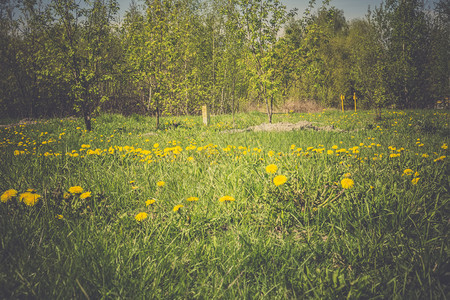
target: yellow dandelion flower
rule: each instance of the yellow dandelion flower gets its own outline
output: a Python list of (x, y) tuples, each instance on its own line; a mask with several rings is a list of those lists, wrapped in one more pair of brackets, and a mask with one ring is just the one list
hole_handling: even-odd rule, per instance
[(441, 156), (438, 158), (434, 159), (434, 162), (440, 161), (445, 159), (447, 157), (445, 156)]
[(440, 147), (445, 150), (448, 149), (448, 145), (445, 143)]
[(273, 179), (273, 183), (277, 186), (283, 185), (287, 181), (287, 177), (283, 175), (279, 175), (277, 176)]
[(414, 171), (411, 169), (405, 169), (403, 172), (402, 176), (408, 176), (413, 175)]
[(19, 201), (23, 202), (27, 205), (30, 206), (34, 206), (38, 201), (41, 196), (40, 195), (35, 193), (26, 192), (21, 194), (20, 193)]
[(200, 199), (197, 197), (190, 197), (186, 199), (186, 200), (190, 202), (194, 201), (198, 201)]
[(2, 203), (3, 202), (5, 203), (7, 202), (17, 195), (18, 192), (17, 191), (13, 189), (8, 189), (10, 190), (7, 190), (2, 194), (0, 198)]
[(68, 192), (72, 194), (81, 194), (83, 192), (83, 188), (80, 186), (73, 186), (69, 188)]
[(346, 173), (342, 176), (345, 178), (347, 178), (351, 177), (351, 173)]
[(135, 217), (136, 221), (140, 222), (141, 221), (142, 221), (148, 217), (148, 214), (145, 212), (142, 212), (138, 213)]
[(268, 152), (268, 156), (271, 157), (275, 155), (275, 152), (271, 150)]
[(277, 172), (278, 168), (275, 164), (271, 164), (267, 166), (266, 167), (266, 172), (270, 174), (273, 174)]
[(417, 184), (420, 178), (418, 177), (415, 178), (411, 180), (411, 181), (413, 185)]
[(148, 199), (150, 200), (146, 200), (145, 204), (147, 205), (145, 206), (148, 206), (156, 202), (156, 200), (154, 199)]
[(82, 193), (79, 198), (82, 199), (90, 198), (91, 196), (91, 192), (84, 192), (86, 193)]
[(341, 180), (341, 184), (344, 189), (351, 189), (354, 185), (354, 181), (352, 179), (348, 178), (345, 178)]
[(176, 205), (173, 209), (174, 212), (176, 212), (181, 208), (185, 206), (181, 204), (180, 205)]
[(220, 202), (231, 201), (235, 201), (235, 198), (234, 198), (230, 196), (224, 196), (220, 198), (219, 199)]
[(57, 219), (63, 219), (64, 218), (62, 214), (59, 214), (55, 216)]
[(165, 184), (165, 182), (163, 181), (159, 181), (155, 184), (159, 187), (163, 187)]

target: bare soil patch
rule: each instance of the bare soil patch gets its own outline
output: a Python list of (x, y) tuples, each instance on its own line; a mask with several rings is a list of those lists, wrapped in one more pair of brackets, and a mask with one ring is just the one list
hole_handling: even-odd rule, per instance
[(223, 131), (223, 133), (245, 132), (252, 131), (257, 132), (264, 131), (274, 131), (279, 132), (288, 131), (301, 130), (306, 129), (320, 131), (318, 130), (329, 131), (342, 132), (342, 129), (336, 129), (332, 126), (320, 126), (320, 124), (307, 121), (300, 121), (296, 123), (291, 123), (283, 122), (271, 124), (269, 123), (264, 123), (259, 125), (253, 126), (243, 129), (236, 129)]

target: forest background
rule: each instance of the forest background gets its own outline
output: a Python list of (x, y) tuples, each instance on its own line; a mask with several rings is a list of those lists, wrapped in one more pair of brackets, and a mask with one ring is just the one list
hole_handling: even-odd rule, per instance
[(387, 0), (367, 13), (365, 18), (347, 21), (342, 10), (337, 9), (328, 1), (310, 1), (307, 9), (301, 14), (295, 10), (288, 11), (280, 0), (149, 0), (132, 3), (122, 19), (118, 15), (119, 8), (117, 0), (18, 0), (1, 0), (0, 8), (0, 118), (25, 118), (83, 116), (87, 130), (92, 130), (91, 118), (100, 111), (154, 115), (158, 128), (160, 115), (199, 114), (203, 105), (208, 105), (214, 114), (231, 113), (257, 107), (265, 109), (270, 123), (275, 106), (311, 100), (325, 107), (338, 107), (342, 105), (340, 95), (344, 95), (344, 105), (353, 107), (353, 97), (357, 99), (359, 107), (380, 109), (389, 106), (400, 108), (428, 108), (448, 98), (450, 82), (449, 71), (450, 3), (444, 0), (427, 3), (417, 0)]

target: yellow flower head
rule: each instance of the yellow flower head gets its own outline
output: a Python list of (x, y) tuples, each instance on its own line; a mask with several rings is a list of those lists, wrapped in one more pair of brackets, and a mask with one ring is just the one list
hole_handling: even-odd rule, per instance
[(220, 198), (219, 199), (220, 202), (231, 201), (235, 201), (235, 198), (234, 198), (230, 196), (224, 196)]
[(91, 192), (85, 192), (86, 193), (82, 193), (80, 196), (80, 199), (85, 199), (91, 197)]
[(273, 179), (273, 183), (277, 186), (283, 185), (287, 181), (287, 177), (283, 175), (279, 175), (277, 176)]
[(40, 195), (35, 193), (26, 192), (21, 194), (20, 193), (19, 201), (23, 201), (26, 205), (30, 206), (34, 206), (38, 201), (41, 196)]
[(7, 202), (17, 195), (18, 192), (17, 191), (13, 189), (8, 189), (10, 190), (7, 190), (2, 194), (0, 198), (2, 203), (3, 202), (5, 203)]
[(185, 206), (183, 205), (179, 204), (181, 205), (176, 205), (173, 209), (174, 212), (176, 212), (181, 208)]
[(408, 176), (413, 175), (414, 171), (411, 169), (405, 169), (403, 172), (402, 176)]
[(270, 174), (273, 174), (277, 172), (278, 168), (275, 164), (271, 164), (267, 166), (266, 167), (266, 172)]
[(155, 184), (159, 187), (163, 187), (165, 184), (165, 182), (163, 181), (159, 181)]
[(415, 178), (411, 180), (411, 181), (413, 185), (416, 185), (418, 182), (420, 178), (418, 177)]
[(190, 202), (194, 201), (198, 201), (200, 199), (197, 197), (190, 197), (186, 199), (186, 200)]
[(351, 173), (346, 173), (342, 176), (345, 178), (350, 178), (351, 177)]
[(70, 187), (68, 191), (70, 192), (68, 193), (75, 194), (81, 194), (83, 192), (83, 188), (80, 186), (72, 186), (74, 187)]
[(351, 189), (354, 185), (354, 181), (352, 179), (348, 178), (345, 178), (341, 180), (341, 184), (344, 189)]
[(147, 205), (145, 206), (148, 206), (156, 202), (156, 200), (154, 199), (148, 199), (150, 200), (146, 200), (145, 204)]
[(55, 218), (59, 219), (63, 219), (64, 218), (63, 215), (59, 214), (55, 216), (57, 217)]
[(148, 217), (148, 214), (144, 212), (142, 212), (138, 213), (135, 217), (135, 218), (138, 222), (142, 221)]

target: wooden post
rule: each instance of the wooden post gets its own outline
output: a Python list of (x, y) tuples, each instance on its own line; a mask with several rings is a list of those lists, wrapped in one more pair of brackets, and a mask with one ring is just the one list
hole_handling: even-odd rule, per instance
[(341, 100), (342, 112), (344, 112), (344, 102), (345, 96), (341, 94), (340, 96)]
[(203, 124), (205, 125), (209, 125), (210, 119), (210, 113), (209, 109), (207, 105), (203, 105), (205, 106), (202, 106), (202, 110)]
[(355, 91), (353, 97), (354, 101), (355, 113), (357, 110), (356, 101), (357, 99)]

